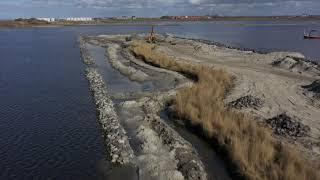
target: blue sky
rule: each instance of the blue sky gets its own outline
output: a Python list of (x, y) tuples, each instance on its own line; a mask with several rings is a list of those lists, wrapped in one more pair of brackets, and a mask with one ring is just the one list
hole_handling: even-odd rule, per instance
[(320, 14), (320, 0), (0, 0), (0, 19), (8, 19), (20, 17), (64, 17), (79, 16), (102, 17), (107, 17), (125, 15), (130, 15), (154, 17), (165, 15), (202, 15), (209, 14), (232, 15), (297, 15), (305, 13), (310, 14)]

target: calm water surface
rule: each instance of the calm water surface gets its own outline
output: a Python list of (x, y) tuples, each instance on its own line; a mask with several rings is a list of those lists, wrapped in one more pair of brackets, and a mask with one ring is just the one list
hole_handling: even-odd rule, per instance
[[(87, 27), (37, 28), (0, 30), (0, 170), (0, 179), (104, 179), (114, 179), (114, 172), (122, 174), (118, 177), (124, 177), (122, 172), (111, 166), (105, 161), (106, 153), (100, 128), (97, 122), (93, 101), (88, 90), (88, 84), (83, 74), (85, 66), (81, 63), (77, 39), (80, 34), (92, 34), (137, 33), (149, 31), (150, 27), (146, 26), (91, 26)], [(301, 36), (305, 27), (320, 28), (319, 23), (302, 23), (242, 22), (213, 22), (211, 23), (187, 23), (178, 25), (162, 26), (157, 27), (158, 32), (173, 33), (177, 35), (218, 41), (231, 45), (251, 48), (299, 51), (314, 59), (320, 58), (320, 54), (318, 50), (320, 46), (320, 41), (303, 40)]]
[(173, 29), (169, 27), (163, 27), (168, 32), (175, 33), (181, 36), (212, 40), (236, 47), (242, 47), (261, 50), (269, 52), (272, 51), (295, 51), (303, 53), (308, 58), (320, 62), (320, 40), (307, 40), (303, 39), (304, 30), (308, 31), (312, 29), (320, 30), (320, 21), (316, 22), (272, 22), (266, 21), (264, 22), (208, 22), (188, 23)]

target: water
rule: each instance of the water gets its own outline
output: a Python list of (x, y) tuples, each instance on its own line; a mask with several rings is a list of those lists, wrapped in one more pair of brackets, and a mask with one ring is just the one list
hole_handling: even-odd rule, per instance
[(307, 40), (303, 39), (304, 30), (316, 29), (320, 31), (320, 21), (316, 22), (271, 22), (267, 21), (261, 22), (244, 22), (239, 21), (235, 22), (200, 22), (186, 23), (181, 26), (178, 26), (174, 28), (168, 27), (164, 27), (160, 30), (177, 34), (180, 36), (197, 38), (211, 40), (235, 47), (242, 47), (261, 50), (269, 52), (272, 51), (295, 51), (303, 53), (308, 58), (320, 62), (320, 54), (319, 50), (320, 44), (320, 40)]
[(114, 69), (110, 63), (109, 63), (107, 58), (105, 55), (105, 48), (88, 44), (87, 43), (87, 47), (90, 53), (95, 61), (95, 64), (100, 73), (104, 79), (106, 83), (108, 90), (110, 94), (121, 93), (137, 92), (141, 92), (147, 90), (151, 90), (152, 86), (151, 82), (149, 82), (139, 83), (134, 81), (130, 81), (129, 78), (121, 74), (118, 70)]
[[(113, 177), (122, 177), (126, 175), (123, 171), (111, 166), (105, 159), (106, 155), (104, 144), (100, 127), (96, 119), (96, 114), (93, 101), (88, 89), (88, 84), (84, 76), (85, 67), (81, 62), (77, 39), (80, 34), (91, 34), (138, 33), (150, 31), (150, 26), (85, 26), (83, 27), (42, 28), (10, 29), (0, 29), (0, 170), (0, 179), (106, 179), (116, 179)], [(157, 31), (162, 33), (166, 32), (184, 36), (213, 40), (233, 45), (251, 48), (275, 49), (299, 51), (315, 59), (320, 57), (319, 47), (320, 41), (302, 40), (301, 35), (305, 27), (319, 28), (318, 22), (312, 24), (304, 22), (299, 23), (243, 22), (210, 22), (208, 23), (186, 23), (178, 25), (162, 26), (156, 27)]]
[[(226, 167), (228, 166), (224, 162), (222, 158), (218, 156), (214, 147), (210, 144), (202, 137), (201, 137), (193, 132), (192, 132), (184, 125), (182, 120), (176, 120), (169, 118), (169, 112), (166, 111), (168, 110), (165, 110), (161, 112), (160, 117), (163, 119), (181, 136), (189, 142), (191, 143), (198, 153), (200, 158), (204, 165), (205, 166), (208, 177), (209, 180), (230, 180), (231, 178), (229, 172), (228, 174)], [(183, 123), (178, 123), (178, 121), (180, 121)]]
[(75, 34), (56, 29), (19, 29), (21, 30), (0, 31), (0, 52), (1, 56), (0, 65), (0, 78), (2, 83), (0, 90), (0, 170), (0, 179), (31, 179), (36, 178), (43, 179), (50, 178), (103, 179), (106, 165), (104, 148), (99, 127), (96, 120), (94, 105), (88, 90), (88, 84), (82, 72), (84, 68), (80, 61), (80, 56)]

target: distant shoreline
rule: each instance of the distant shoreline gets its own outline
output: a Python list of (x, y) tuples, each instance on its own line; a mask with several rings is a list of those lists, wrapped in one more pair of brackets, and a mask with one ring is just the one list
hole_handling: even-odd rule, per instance
[(217, 16), (210, 19), (193, 20), (185, 19), (171, 19), (149, 18), (141, 18), (133, 20), (122, 20), (110, 19), (100, 20), (89, 22), (73, 22), (61, 21), (50, 23), (42, 21), (33, 22), (25, 21), (4, 20), (0, 20), (0, 28), (16, 28), (49, 27), (53, 27), (76, 26), (93, 26), (116, 25), (165, 25), (159, 23), (170, 23), (193, 22), (204, 22), (227, 21), (283, 21), (294, 21), (298, 22), (305, 21), (320, 21), (320, 16), (279, 16), (257, 17), (221, 17)]

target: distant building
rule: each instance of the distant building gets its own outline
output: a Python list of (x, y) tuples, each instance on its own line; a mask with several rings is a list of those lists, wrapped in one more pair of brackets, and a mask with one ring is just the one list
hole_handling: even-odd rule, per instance
[(132, 17), (128, 16), (121, 16), (117, 17), (113, 17), (112, 19), (119, 20), (131, 20), (129, 19), (135, 20), (136, 18), (136, 16), (130, 16)]
[(55, 18), (35, 18), (38, 20), (49, 22), (54, 22), (55, 20)]
[(69, 21), (93, 21), (93, 18), (89, 17), (67, 17), (69, 18), (65, 18), (62, 20)]
[(193, 21), (200, 20), (205, 20), (212, 19), (212, 17), (210, 16), (165, 16), (161, 17), (161, 19), (165, 19), (178, 20), (195, 20)]

